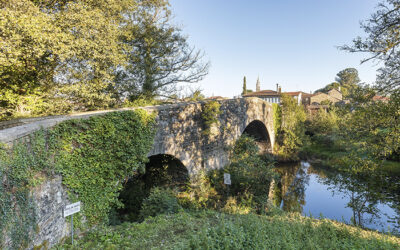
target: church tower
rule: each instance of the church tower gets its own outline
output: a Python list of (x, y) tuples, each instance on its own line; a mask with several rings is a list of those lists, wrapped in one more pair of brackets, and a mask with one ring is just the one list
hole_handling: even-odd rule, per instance
[(260, 85), (259, 76), (257, 79), (256, 86), (256, 90), (257, 92), (260, 91)]

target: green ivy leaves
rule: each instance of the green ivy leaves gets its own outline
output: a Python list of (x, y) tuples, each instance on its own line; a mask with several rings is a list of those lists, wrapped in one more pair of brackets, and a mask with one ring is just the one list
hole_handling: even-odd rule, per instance
[[(17, 246), (29, 242), (30, 233), (36, 222), (33, 202), (29, 196), (29, 190), (41, 182), (45, 177), (54, 174), (62, 174), (63, 183), (68, 189), (71, 201), (80, 200), (83, 204), (83, 211), (89, 225), (107, 222), (109, 212), (112, 206), (121, 205), (118, 199), (119, 193), (125, 180), (131, 176), (137, 171), (148, 161), (147, 155), (152, 146), (155, 133), (155, 113), (149, 114), (143, 110), (113, 112), (83, 120), (70, 120), (59, 124), (49, 130), (41, 130), (28, 137), (30, 138), (16, 143), (11, 148), (0, 144), (0, 231), (9, 233), (12, 238), (12, 244)], [(0, 240), (0, 248), (3, 247), (4, 239), (1, 235)]]

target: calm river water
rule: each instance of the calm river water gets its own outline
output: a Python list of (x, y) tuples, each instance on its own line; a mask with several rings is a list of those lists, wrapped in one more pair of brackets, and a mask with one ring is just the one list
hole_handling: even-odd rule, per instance
[(321, 216), (351, 224), (356, 224), (368, 228), (386, 232), (390, 231), (396, 234), (400, 233), (400, 177), (382, 176), (376, 178), (352, 176), (336, 172), (330, 169), (314, 166), (307, 162), (299, 162), (301, 163), (283, 164), (278, 165), (277, 170), (281, 176), (280, 181), (272, 185), (271, 197), (276, 205), (280, 206), (284, 211), (296, 211), (308, 216), (319, 217)]

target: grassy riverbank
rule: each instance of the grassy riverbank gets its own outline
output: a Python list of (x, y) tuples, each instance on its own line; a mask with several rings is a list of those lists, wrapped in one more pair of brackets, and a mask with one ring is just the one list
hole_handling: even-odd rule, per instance
[[(126, 223), (113, 227), (106, 227), (88, 233), (76, 242), (73, 249), (400, 249), (400, 238), (369, 231), (324, 219), (319, 220), (301, 216), (297, 214), (279, 212), (269, 215), (259, 215), (251, 214), (243, 215), (218, 213), (214, 211), (205, 210), (197, 212), (182, 212), (171, 215), (160, 215), (154, 218), (150, 217), (141, 223)], [(71, 245), (63, 244), (55, 249), (71, 249)]]
[[(334, 145), (330, 146), (327, 146), (323, 144), (319, 144), (314, 142), (307, 146), (303, 148), (300, 154), (301, 158), (309, 160), (323, 165), (332, 167), (336, 167), (341, 164), (340, 159), (348, 154), (348, 153), (345, 149), (338, 147)], [(386, 173), (392, 175), (400, 176), (400, 162), (387, 160), (382, 162), (381, 169)]]

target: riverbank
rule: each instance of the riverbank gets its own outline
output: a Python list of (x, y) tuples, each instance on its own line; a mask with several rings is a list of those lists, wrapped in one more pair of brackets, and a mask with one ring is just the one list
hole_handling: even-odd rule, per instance
[(285, 213), (277, 210), (268, 215), (245, 214), (247, 215), (228, 214), (207, 210), (194, 212), (190, 211), (184, 211), (177, 214), (167, 215), (160, 215), (154, 218), (150, 217), (141, 223), (125, 223), (121, 225), (105, 227), (88, 233), (77, 240), (73, 248), (67, 243), (56, 247), (56, 249), (194, 249), (400, 249), (400, 238), (382, 234), (373, 231), (365, 230), (326, 219), (315, 219), (302, 216), (296, 213)]
[[(338, 147), (334, 146), (328, 146), (321, 144), (312, 143), (311, 145), (304, 147), (300, 153), (300, 158), (304, 160), (310, 161), (312, 163), (321, 165), (329, 167), (337, 168), (340, 164), (340, 159), (348, 153), (345, 149)], [(390, 175), (400, 176), (400, 162), (392, 161), (387, 160), (382, 162), (381, 170)]]

